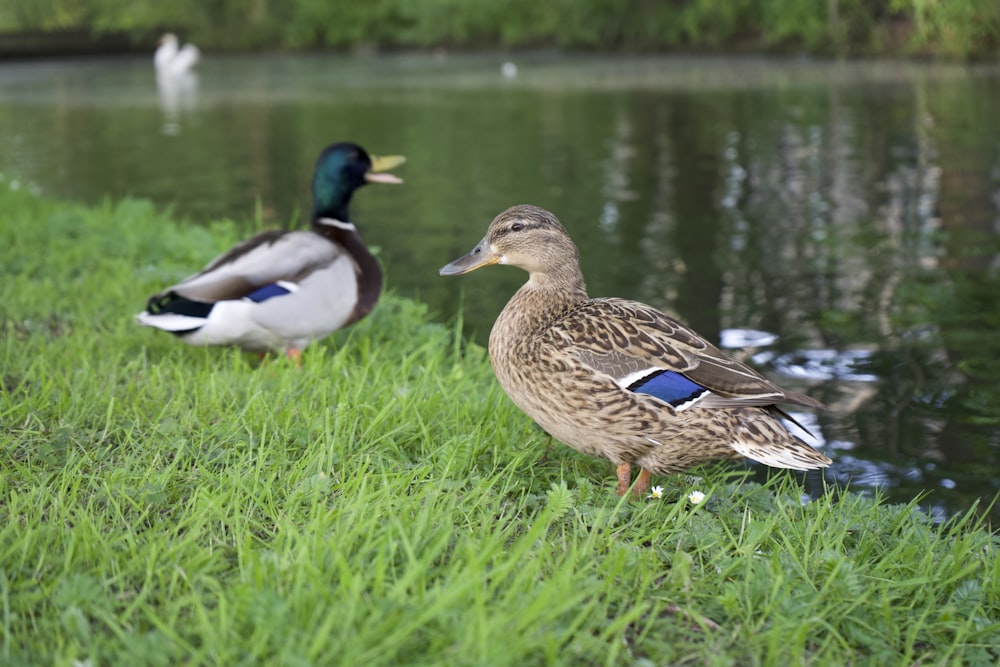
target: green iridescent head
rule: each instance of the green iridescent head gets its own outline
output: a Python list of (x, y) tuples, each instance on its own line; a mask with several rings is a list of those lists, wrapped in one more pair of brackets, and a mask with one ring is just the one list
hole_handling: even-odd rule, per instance
[(380, 173), (400, 165), (406, 160), (404, 156), (372, 156), (356, 143), (340, 142), (329, 146), (322, 151), (316, 163), (313, 181), (313, 219), (324, 217), (345, 221), (349, 220), (347, 210), (351, 196), (356, 189), (367, 183), (401, 183), (402, 179), (388, 173)]

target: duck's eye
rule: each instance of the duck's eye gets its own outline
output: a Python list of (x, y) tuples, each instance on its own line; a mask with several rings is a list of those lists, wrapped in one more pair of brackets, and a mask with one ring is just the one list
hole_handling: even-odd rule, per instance
[(516, 232), (523, 230), (524, 226), (521, 222), (516, 222), (511, 225), (511, 231)]

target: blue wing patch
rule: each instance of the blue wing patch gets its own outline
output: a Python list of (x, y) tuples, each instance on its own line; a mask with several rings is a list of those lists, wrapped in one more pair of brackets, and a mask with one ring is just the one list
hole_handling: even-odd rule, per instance
[(292, 292), (292, 290), (278, 284), (270, 284), (259, 288), (245, 297), (250, 300), (259, 303), (263, 302), (274, 297), (283, 296)]
[(651, 375), (640, 378), (626, 388), (634, 392), (648, 394), (679, 408), (685, 407), (693, 401), (708, 393), (707, 389), (676, 372), (663, 370), (656, 372)]

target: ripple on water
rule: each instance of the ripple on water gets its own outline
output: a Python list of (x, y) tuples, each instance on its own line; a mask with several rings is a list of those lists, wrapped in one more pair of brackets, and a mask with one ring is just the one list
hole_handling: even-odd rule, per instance
[(799, 350), (781, 355), (770, 361), (773, 366), (780, 374), (792, 377), (811, 380), (835, 380), (865, 382), (874, 382), (879, 379), (875, 374), (859, 370), (871, 362), (874, 350), (864, 349), (836, 350), (832, 349), (817, 349), (815, 350)]
[(778, 339), (777, 335), (770, 332), (759, 330), (743, 328), (729, 328), (721, 331), (720, 336), (720, 347), (729, 349), (759, 347), (764, 347), (772, 344)]

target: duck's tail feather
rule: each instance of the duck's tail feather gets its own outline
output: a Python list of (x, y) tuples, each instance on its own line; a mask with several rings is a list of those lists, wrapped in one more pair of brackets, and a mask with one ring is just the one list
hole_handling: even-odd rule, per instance
[(731, 446), (739, 455), (772, 467), (805, 471), (826, 467), (833, 462), (819, 451), (797, 440), (779, 445), (762, 446), (755, 443), (742, 441), (732, 442)]
[(742, 456), (772, 467), (805, 471), (829, 466), (833, 461), (810, 445), (780, 420), (786, 420), (802, 431), (802, 435), (813, 436), (806, 428), (788, 414), (775, 406), (769, 406), (766, 410), (773, 419), (755, 422), (754, 432), (759, 434), (761, 430), (768, 431), (763, 438), (747, 438), (731, 442), (732, 449)]
[(215, 304), (189, 299), (170, 292), (166, 294), (152, 296), (147, 305), (147, 309), (136, 316), (137, 322), (142, 325), (149, 326), (173, 333), (177, 335), (184, 335), (196, 331), (205, 325)]

